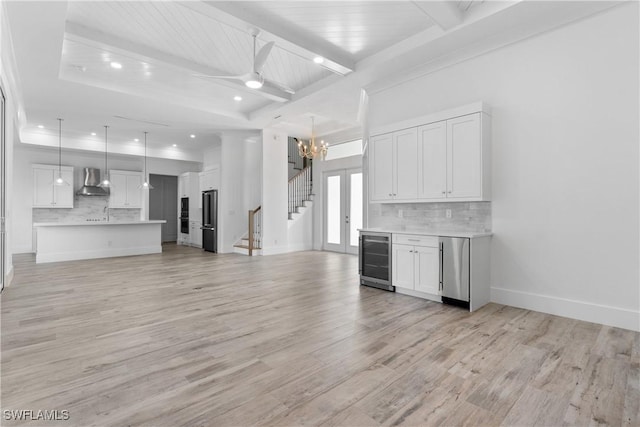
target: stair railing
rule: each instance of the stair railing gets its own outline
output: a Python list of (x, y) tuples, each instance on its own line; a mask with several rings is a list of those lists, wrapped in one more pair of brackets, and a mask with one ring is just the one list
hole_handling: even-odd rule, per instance
[(262, 219), (262, 215), (261, 206), (259, 206), (254, 210), (248, 210), (248, 255), (251, 256), (254, 249), (261, 249), (261, 239)]
[(312, 193), (312, 180), (311, 165), (309, 165), (289, 180), (288, 185), (288, 210), (289, 214), (296, 212), (298, 207), (303, 206), (303, 202), (309, 200)]

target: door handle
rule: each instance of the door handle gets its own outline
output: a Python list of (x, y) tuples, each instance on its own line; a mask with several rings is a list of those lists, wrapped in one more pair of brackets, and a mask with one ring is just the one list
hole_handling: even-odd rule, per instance
[(439, 289), (442, 293), (443, 289), (443, 263), (444, 253), (443, 246), (444, 246), (443, 242), (440, 242), (439, 247)]

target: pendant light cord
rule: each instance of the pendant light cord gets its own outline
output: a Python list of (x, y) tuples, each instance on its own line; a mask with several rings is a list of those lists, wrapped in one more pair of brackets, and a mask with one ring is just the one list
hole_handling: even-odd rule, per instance
[(109, 126), (106, 125), (104, 126), (105, 130), (105, 175), (108, 180), (108, 165), (107, 146), (107, 130)]
[(145, 143), (144, 150), (144, 181), (148, 183), (147, 178), (147, 133), (149, 133), (145, 131), (144, 134), (144, 139)]
[(61, 128), (63, 119), (61, 118), (56, 119), (59, 121), (59, 177), (61, 177)]

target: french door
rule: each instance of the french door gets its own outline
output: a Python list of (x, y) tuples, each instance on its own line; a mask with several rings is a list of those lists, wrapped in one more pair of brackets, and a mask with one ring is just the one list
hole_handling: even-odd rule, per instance
[(362, 227), (363, 183), (362, 172), (361, 168), (330, 171), (324, 173), (324, 250), (355, 254), (358, 254), (358, 229)]

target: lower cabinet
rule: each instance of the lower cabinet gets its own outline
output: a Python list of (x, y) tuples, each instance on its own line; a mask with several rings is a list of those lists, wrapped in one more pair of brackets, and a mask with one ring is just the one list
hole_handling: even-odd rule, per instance
[(440, 302), (440, 258), (439, 241), (437, 237), (394, 234), (392, 246), (392, 273), (393, 283), (397, 292), (420, 296)]
[(195, 247), (202, 248), (202, 237), (201, 222), (197, 221), (190, 221), (189, 245)]

